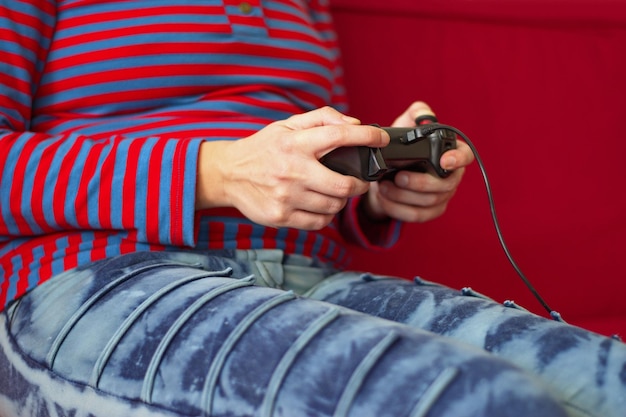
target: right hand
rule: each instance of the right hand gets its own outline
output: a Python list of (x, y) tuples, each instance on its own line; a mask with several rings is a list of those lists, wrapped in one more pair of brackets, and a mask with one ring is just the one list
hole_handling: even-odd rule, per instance
[(307, 230), (321, 229), (330, 223), (335, 215), (346, 205), (348, 198), (365, 193), (369, 190), (370, 183), (351, 176), (345, 176), (330, 170), (319, 162), (320, 158), (333, 149), (344, 146), (359, 146), (382, 147), (388, 145), (389, 137), (383, 130), (372, 126), (361, 125), (358, 120), (344, 115), (328, 106), (272, 123), (249, 137), (234, 141), (205, 142), (201, 145), (199, 160), (196, 209), (233, 206), (254, 222), (271, 227), (289, 227)]

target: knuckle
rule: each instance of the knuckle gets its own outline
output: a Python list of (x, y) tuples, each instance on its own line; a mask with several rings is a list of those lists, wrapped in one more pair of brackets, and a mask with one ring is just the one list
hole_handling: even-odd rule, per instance
[(433, 207), (440, 203), (440, 199), (441, 199), (440, 195), (434, 194), (425, 194), (421, 196), (421, 206), (426, 207)]
[(416, 211), (418, 212), (413, 213), (412, 217), (414, 217), (409, 222), (421, 224), (428, 222), (431, 218), (425, 211)]
[(274, 188), (274, 192), (273, 199), (275, 203), (276, 211), (286, 211), (285, 208), (290, 200), (291, 194), (288, 188), (283, 186), (278, 186)]
[(273, 225), (281, 226), (286, 225), (290, 217), (291, 211), (288, 205), (286, 204), (287, 198), (284, 194), (275, 195), (272, 199), (272, 203), (268, 205), (265, 209), (265, 216), (268, 221)]
[(322, 229), (328, 225), (332, 219), (334, 215), (318, 215), (313, 218), (309, 226), (311, 230), (318, 230)]
[(283, 153), (288, 154), (293, 154), (298, 148), (296, 141), (292, 140), (281, 140), (279, 141), (278, 142), (278, 150)]
[(341, 176), (339, 180), (335, 181), (332, 185), (333, 194), (340, 198), (347, 198), (357, 194), (360, 192), (360, 188), (359, 184), (356, 179), (348, 176)]
[(336, 112), (336, 110), (330, 106), (328, 105), (326, 105), (322, 107), (321, 106), (320, 110), (323, 114), (328, 115), (335, 114)]
[(427, 219), (423, 211), (421, 210), (413, 210), (408, 214), (406, 219), (405, 220), (412, 223), (424, 223), (428, 220)]
[(447, 194), (452, 193), (456, 190), (457, 186), (458, 185), (454, 182), (445, 182), (444, 184), (443, 191)]
[(384, 130), (374, 126), (367, 126), (368, 138), (368, 143), (378, 143), (378, 146), (384, 146), (388, 144), (389, 139), (388, 135)]
[(327, 212), (333, 214), (335, 214), (342, 210), (345, 206), (347, 202), (347, 199), (340, 199), (334, 198), (328, 200), (327, 208)]
[(278, 227), (286, 226), (288, 225), (289, 217), (288, 212), (280, 206), (275, 206), (274, 209), (269, 210), (267, 214), (270, 225)]
[(344, 138), (348, 136), (348, 126), (344, 125), (333, 125), (331, 126), (326, 126), (326, 131), (325, 133), (330, 141), (333, 143), (341, 143)]

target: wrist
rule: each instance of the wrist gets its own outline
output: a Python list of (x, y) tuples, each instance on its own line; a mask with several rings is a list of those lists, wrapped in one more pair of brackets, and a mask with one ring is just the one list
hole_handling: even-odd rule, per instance
[(378, 223), (387, 222), (391, 219), (386, 213), (381, 210), (376, 210), (371, 200), (376, 197), (371, 195), (372, 191), (371, 188), (365, 198), (361, 198), (357, 207), (357, 211), (360, 222), (363, 223), (367, 222), (370, 223)]
[(229, 145), (229, 141), (206, 141), (201, 144), (199, 148), (197, 168), (196, 191), (196, 200), (195, 209), (199, 210), (218, 207), (229, 207), (230, 205), (226, 196), (224, 185), (225, 173), (220, 162), (223, 158), (220, 156), (224, 150)]

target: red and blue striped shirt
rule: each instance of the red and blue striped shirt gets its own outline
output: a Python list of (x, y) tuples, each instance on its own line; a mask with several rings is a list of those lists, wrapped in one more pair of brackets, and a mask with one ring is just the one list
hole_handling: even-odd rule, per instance
[(326, 0), (190, 0), (183, 2), (163, 0), (14, 0), (0, 4), (0, 224), (0, 308), (30, 289), (58, 273), (103, 258), (141, 250), (236, 248), (281, 248), (287, 252), (305, 254), (339, 266), (347, 262), (345, 238), (366, 245), (390, 245), (397, 237), (398, 227), (390, 228), (379, 242), (369, 243), (356, 221), (355, 201), (334, 223), (319, 232), (267, 228), (251, 222), (232, 209), (194, 212), (198, 145), (205, 140), (235, 140), (249, 135), (271, 122), (326, 105), (346, 108), (338, 48)]

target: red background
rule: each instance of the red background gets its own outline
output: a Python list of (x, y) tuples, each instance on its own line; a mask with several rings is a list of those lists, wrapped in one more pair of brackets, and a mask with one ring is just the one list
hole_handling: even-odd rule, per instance
[[(626, 157), (626, 6), (610, 0), (386, 0), (332, 0), (334, 15), (343, 55), (350, 113), (366, 123), (388, 124), (416, 98), (431, 104), (441, 121), (459, 128), (475, 143), (489, 176), (504, 237), (517, 263), (547, 301), (566, 321), (601, 333), (626, 335), (626, 264), (625, 260), (626, 204), (624, 161)], [(430, 223), (409, 226), (401, 238), (400, 248), (393, 252), (366, 255), (355, 249), (354, 267), (411, 278), (416, 275), (457, 288), (468, 286), (499, 301), (511, 300), (539, 314), (546, 314), (517, 276), (500, 247), (490, 215), (486, 190), (477, 164), (468, 168), (462, 185), (444, 217)]]

